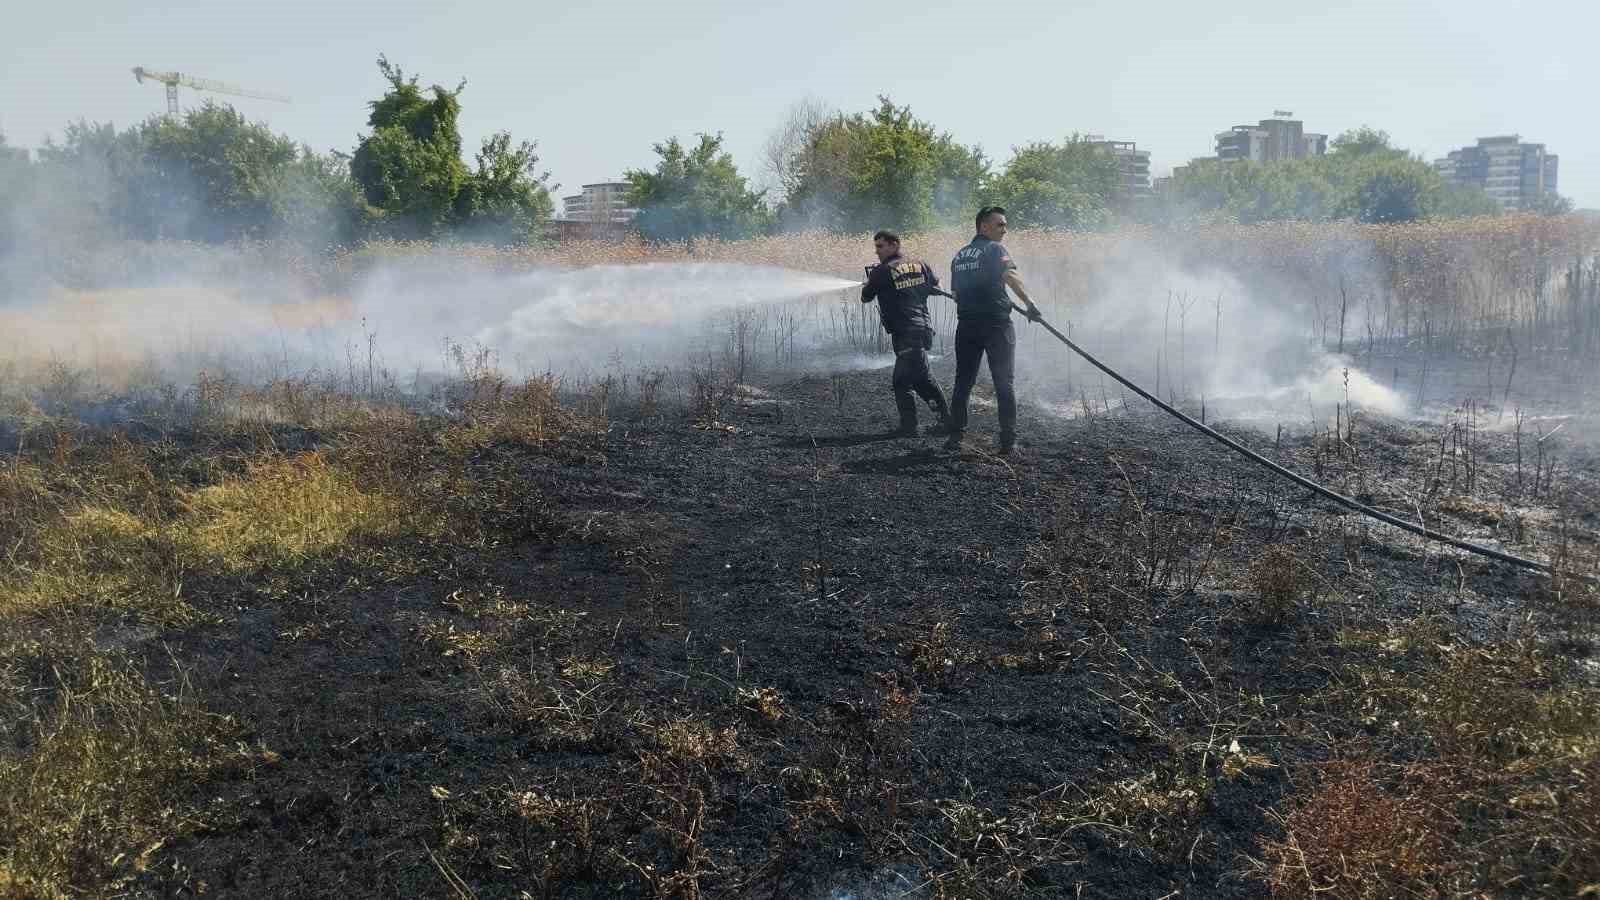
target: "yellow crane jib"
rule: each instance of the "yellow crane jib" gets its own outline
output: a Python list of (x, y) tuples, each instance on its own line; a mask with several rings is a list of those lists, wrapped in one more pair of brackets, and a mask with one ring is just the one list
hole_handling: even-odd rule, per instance
[(177, 115), (179, 111), (178, 90), (179, 85), (200, 91), (287, 103), (291, 102), (289, 97), (274, 93), (250, 90), (215, 80), (199, 78), (176, 72), (151, 70), (143, 67), (135, 67), (131, 70), (140, 84), (148, 80), (165, 84), (167, 99), (168, 115)]

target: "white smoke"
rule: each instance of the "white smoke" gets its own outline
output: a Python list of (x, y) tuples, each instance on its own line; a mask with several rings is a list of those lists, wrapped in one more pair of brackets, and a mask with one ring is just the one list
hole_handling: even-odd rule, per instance
[[(443, 339), (492, 350), (502, 362), (524, 370), (568, 371), (601, 369), (613, 359), (631, 366), (680, 366), (689, 355), (725, 350), (730, 317), (740, 313), (771, 312), (778, 306), (858, 288), (857, 282), (763, 265), (672, 262), (541, 270), (523, 273), (441, 274), (414, 266), (381, 270), (364, 281), (354, 300), (358, 316), (373, 333), (390, 361), (425, 368), (437, 362)], [(744, 336), (747, 343), (770, 342), (770, 324), (765, 317)]]
[(318, 368), (339, 369), (353, 356), (375, 355), (391, 372), (435, 371), (450, 366), (442, 353), (446, 342), (493, 351), (500, 361), (556, 370), (600, 364), (615, 354), (636, 365), (674, 365), (719, 336), (727, 315), (858, 289), (858, 282), (773, 267), (722, 263), (656, 263), (510, 273), (463, 270), (459, 265), (435, 265), (426, 260), (382, 266), (361, 278), (351, 296), (311, 298), (261, 295), (211, 284), (174, 283), (157, 287), (55, 292), (0, 312), (0, 357), (33, 361), (54, 360), (80, 366), (150, 364), (182, 379), (203, 368), (224, 368), (247, 377)]
[[(401, 377), (451, 370), (446, 342), (493, 351), (497, 363), (514, 374), (538, 371), (593, 373), (619, 362), (626, 367), (677, 367), (713, 355), (726, 365), (732, 328), (747, 327), (754, 368), (814, 374), (892, 366), (878, 331), (875, 309), (856, 302), (857, 282), (767, 266), (695, 262), (652, 263), (506, 273), (444, 254), (384, 262), (356, 279), (348, 296), (316, 296), (264, 289), (265, 277), (184, 281), (147, 287), (60, 293), (0, 313), (0, 358), (60, 360), (80, 367), (142, 362), (181, 382), (201, 369), (224, 369), (245, 379), (373, 366)], [(1406, 407), (1398, 395), (1360, 370), (1355, 360), (1326, 350), (1307, 299), (1256, 271), (1247, 279), (1226, 271), (1185, 267), (1149, 243), (1130, 241), (1114, 252), (1095, 279), (1092, 296), (1038, 296), (1052, 322), (1128, 377), (1189, 409), (1240, 420), (1330, 418), (1335, 403), (1394, 415)], [(1019, 319), (1019, 376), (1025, 399), (1053, 408), (1078, 409), (1085, 398), (1119, 397), (1118, 390), (1047, 335)], [(940, 348), (948, 355), (953, 337), (947, 300), (934, 300), (942, 314)], [(1019, 258), (1025, 274), (1060, 262)], [(1035, 278), (1038, 294), (1055, 293), (1051, 274)], [(1353, 348), (1358, 319), (1352, 309), (1347, 322)]]
[[(1047, 316), (1085, 349), (1152, 392), (1187, 409), (1205, 408), (1239, 420), (1332, 417), (1335, 404), (1391, 415), (1406, 411), (1403, 398), (1362, 371), (1352, 357), (1323, 348), (1311, 303), (1288, 288), (1254, 276), (1247, 282), (1221, 269), (1195, 271), (1172, 262), (1147, 245), (1123, 254), (1098, 282), (1096, 294), (1046, 306)], [(1078, 408), (1085, 396), (1099, 397), (1108, 380), (1050, 337), (1019, 319), (1020, 345), (1019, 377), (1044, 395), (1042, 399), (1058, 408)], [(1355, 317), (1348, 309), (1346, 325), (1354, 347)], [(1118, 397), (1114, 383), (1106, 391)]]

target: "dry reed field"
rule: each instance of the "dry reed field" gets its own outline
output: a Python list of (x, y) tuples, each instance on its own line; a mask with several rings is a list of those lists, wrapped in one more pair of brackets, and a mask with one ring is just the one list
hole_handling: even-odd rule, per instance
[[(1179, 265), (1220, 268), (1274, 281), (1287, 302), (1319, 304), (1330, 318), (1345, 304), (1352, 343), (1369, 335), (1353, 330), (1356, 311), (1371, 320), (1375, 340), (1429, 336), (1451, 341), (1509, 326), (1535, 344), (1591, 354), (1600, 353), (1600, 296), (1594, 258), (1600, 247), (1600, 221), (1592, 217), (1511, 216), (1391, 225), (1277, 223), (1251, 226), (1211, 226), (1182, 231), (1136, 229), (1107, 234), (1022, 230), (1006, 241), (1043, 297), (1071, 302), (1092, 296), (1109, 269), (1126, 264), (1129, 249), (1162, 246)], [(442, 251), (465, 266), (517, 271), (537, 267), (575, 267), (686, 260), (756, 263), (856, 278), (872, 257), (865, 237), (812, 232), (730, 243), (703, 241), (690, 246), (659, 246), (642, 243), (572, 242), (549, 249), (479, 249)], [(429, 244), (378, 243), (336, 256), (320, 274), (334, 286), (382, 260), (442, 252)], [(940, 270), (970, 235), (958, 230), (911, 236), (906, 251), (933, 261)]]
[[(801, 357), (879, 342), (874, 315), (850, 297), (707, 323), (709, 351), (667, 367), (623, 359), (591, 373), (507, 373), (488, 348), (448, 345), (438, 378), (416, 383), (355, 351), (320, 368), (245, 378), (216, 353), (182, 381), (147, 360), (51, 358), (17, 342), (0, 355), (0, 897), (909, 898), (1120, 897), (1582, 897), (1600, 893), (1600, 541), (1600, 448), (1578, 424), (1600, 363), (1600, 223), (1581, 218), (1503, 218), (1402, 226), (1275, 226), (1106, 234), (1020, 233), (1008, 241), (1051, 314), (1067, 321), (1108, 290), (1181, 291), (1171, 272), (1224, 271), (1231, 286), (1290, 309), (1306, 339), (1352, 362), (1424, 371), (1430, 403), (1390, 416), (1346, 400), (1333, 418), (1225, 430), (1285, 465), (1382, 509), (1555, 566), (1551, 578), (1453, 552), (1325, 505), (1116, 395), (1085, 392), (1070, 416), (1025, 398), (1018, 459), (882, 434), (892, 406), (883, 369), (811, 366)], [(855, 278), (869, 253), (862, 238), (810, 234), (688, 247), (585, 243), (524, 251), (377, 243), (325, 259), (262, 245), (219, 252), (155, 244), (58, 263), (53, 276), (72, 304), (150, 300), (161, 272), (188, 273), (173, 303), (272, 296), (255, 314), (337, 315), (368, 272), (415, 259), (472, 274), (666, 261), (749, 262)], [(942, 261), (968, 236), (952, 232), (908, 238), (911, 252)], [(38, 306), (0, 308), (0, 327), (40, 326)], [(799, 348), (787, 316), (807, 316), (817, 341)], [(973, 416), (980, 436), (994, 415), (985, 381)], [(1186, 364), (1159, 357), (1183, 404)]]

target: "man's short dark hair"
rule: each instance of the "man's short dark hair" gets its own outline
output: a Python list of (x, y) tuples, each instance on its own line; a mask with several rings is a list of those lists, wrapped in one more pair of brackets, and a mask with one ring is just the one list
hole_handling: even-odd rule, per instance
[(1006, 215), (1006, 210), (1000, 206), (985, 206), (979, 210), (975, 218), (975, 228), (980, 230), (986, 221), (992, 216), (996, 214)]
[(872, 237), (875, 242), (879, 240), (889, 243), (900, 244), (901, 242), (899, 235), (892, 231), (885, 229), (876, 232)]

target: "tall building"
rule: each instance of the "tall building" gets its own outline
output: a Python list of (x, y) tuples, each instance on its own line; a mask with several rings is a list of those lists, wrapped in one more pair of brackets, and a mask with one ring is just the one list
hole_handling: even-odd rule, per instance
[(609, 224), (625, 224), (631, 222), (638, 210), (631, 207), (627, 203), (628, 184), (624, 182), (602, 182), (582, 185), (580, 194), (563, 197), (563, 217), (569, 221)]
[(1125, 200), (1149, 196), (1151, 192), (1150, 177), (1150, 152), (1138, 150), (1135, 141), (1110, 141), (1099, 135), (1088, 135), (1088, 142), (1110, 154), (1116, 159), (1121, 177), (1117, 193), (1118, 199)]
[(1542, 195), (1557, 193), (1559, 156), (1546, 152), (1545, 144), (1522, 143), (1518, 134), (1479, 138), (1476, 145), (1455, 150), (1433, 164), (1436, 171), (1451, 184), (1480, 187), (1505, 210), (1517, 210), (1532, 206)]
[(1276, 111), (1273, 118), (1261, 120), (1257, 125), (1238, 125), (1229, 130), (1216, 135), (1216, 158), (1225, 161), (1247, 160), (1258, 162), (1273, 162), (1324, 155), (1327, 147), (1327, 135), (1305, 132), (1303, 122), (1292, 118), (1292, 112)]

